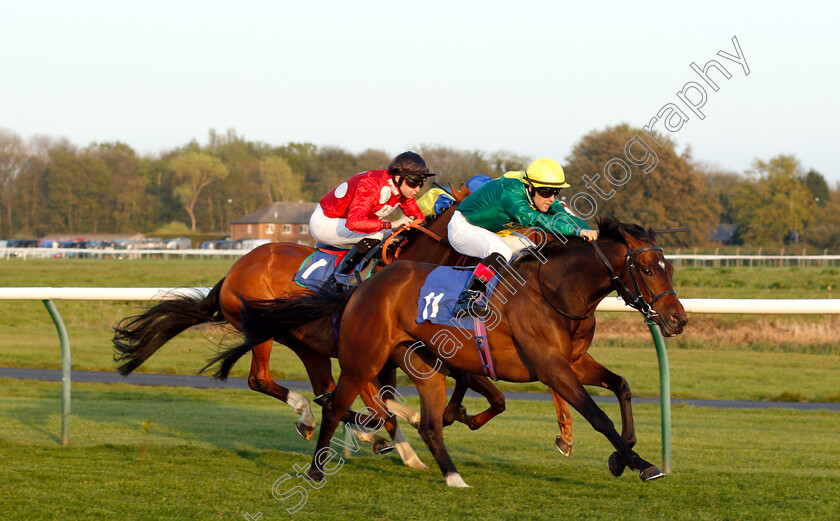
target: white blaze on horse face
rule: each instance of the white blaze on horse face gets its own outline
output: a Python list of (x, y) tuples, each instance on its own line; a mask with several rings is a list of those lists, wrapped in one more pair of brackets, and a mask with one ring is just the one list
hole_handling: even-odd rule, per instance
[(664, 261), (660, 260), (658, 264), (664, 271), (666, 268), (666, 266)]

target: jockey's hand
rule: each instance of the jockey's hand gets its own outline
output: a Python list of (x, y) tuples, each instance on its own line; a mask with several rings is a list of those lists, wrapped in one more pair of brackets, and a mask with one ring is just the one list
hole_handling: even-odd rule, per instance
[(594, 241), (598, 238), (599, 232), (596, 230), (581, 230), (580, 235), (582, 238), (588, 242)]
[(392, 229), (396, 229), (404, 225), (408, 225), (413, 221), (407, 216), (404, 215), (399, 218), (391, 222)]

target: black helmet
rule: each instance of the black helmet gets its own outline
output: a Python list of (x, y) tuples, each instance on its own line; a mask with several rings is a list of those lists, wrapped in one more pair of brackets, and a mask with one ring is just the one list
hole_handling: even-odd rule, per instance
[(391, 162), (388, 167), (389, 174), (394, 175), (399, 175), (403, 177), (415, 177), (422, 178), (435, 176), (435, 173), (430, 173), (429, 170), (421, 156), (411, 151), (407, 151), (396, 156)]

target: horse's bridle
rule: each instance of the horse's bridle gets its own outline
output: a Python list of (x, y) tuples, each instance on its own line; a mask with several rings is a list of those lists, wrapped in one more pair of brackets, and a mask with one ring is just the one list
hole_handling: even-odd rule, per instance
[[(675, 290), (671, 289), (657, 295), (648, 303), (645, 299), (642, 290), (642, 285), (652, 296), (653, 292), (645, 279), (638, 274), (638, 268), (635, 263), (634, 256), (645, 251), (664, 251), (661, 246), (649, 246), (633, 250), (629, 246), (625, 255), (625, 264), (620, 274), (616, 273), (608, 259), (596, 242), (590, 242), (609, 272), (612, 286), (623, 299), (627, 305), (641, 312), (647, 321), (660, 315), (651, 307), (661, 298), (670, 294), (676, 294)], [(558, 313), (572, 320), (587, 320), (591, 315), (578, 316), (567, 313), (556, 306), (546, 297), (541, 280), (540, 272), (543, 263), (541, 261), (537, 271), (537, 282), (543, 299)], [(626, 286), (622, 279), (629, 270), (635, 287), (635, 293)]]
[[(653, 291), (644, 279), (639, 274), (634, 258), (636, 254), (648, 251), (663, 251), (662, 246), (648, 246), (633, 250), (629, 246), (625, 255), (625, 263), (621, 273), (617, 274), (606, 256), (596, 242), (590, 242), (609, 271), (613, 287), (623, 299), (627, 305), (641, 312), (647, 320), (660, 316), (652, 307), (658, 300), (667, 295), (676, 294), (675, 290), (671, 289), (654, 296), (649, 303), (645, 300), (642, 290), (642, 285), (649, 294), (653, 295)], [(623, 283), (623, 277), (629, 271), (635, 287), (635, 293)]]

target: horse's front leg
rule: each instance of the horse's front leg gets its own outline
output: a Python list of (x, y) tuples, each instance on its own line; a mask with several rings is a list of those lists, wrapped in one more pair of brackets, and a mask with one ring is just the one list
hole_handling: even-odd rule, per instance
[[(504, 394), (496, 388), (490, 380), (484, 376), (457, 371), (452, 371), (456, 381), (456, 387), (444, 414), (444, 426), (452, 423), (450, 419), (466, 424), (471, 430), (477, 430), (497, 415), (505, 411), (506, 405)], [(468, 415), (465, 408), (460, 405), (467, 387), (477, 392), (486, 398), (489, 404), (487, 409), (475, 415)]]
[(572, 425), (573, 421), (570, 410), (566, 401), (552, 389), (551, 391), (557, 415), (557, 419), (560, 430), (560, 434), (556, 438), (555, 445), (559, 452), (569, 458), (571, 451), (573, 442), (572, 433)]
[(631, 403), (631, 392), (628, 384), (624, 378), (612, 372), (599, 363), (587, 353), (575, 362), (572, 367), (579, 379), (583, 385), (600, 386), (613, 392), (617, 398), (620, 409), (622, 425), (622, 437), (632, 449), (637, 442)]
[(468, 383), (471, 377), (471, 374), (458, 371), (452, 371), (451, 374), (456, 381), (456, 385), (449, 401), (444, 411), (443, 418), (443, 426), (448, 426), (452, 424), (456, 421), (464, 421), (468, 416), (465, 407), (461, 404), (468, 388)]
[(599, 408), (592, 398), (586, 391), (569, 363), (561, 359), (544, 360), (542, 366), (537, 369), (540, 380), (551, 388), (580, 413), (597, 431), (601, 433), (609, 440), (616, 450), (609, 460), (610, 471), (618, 477), (625, 466), (640, 471), (640, 477), (644, 482), (661, 477), (665, 475), (659, 468), (639, 456), (618, 433), (609, 417)]

